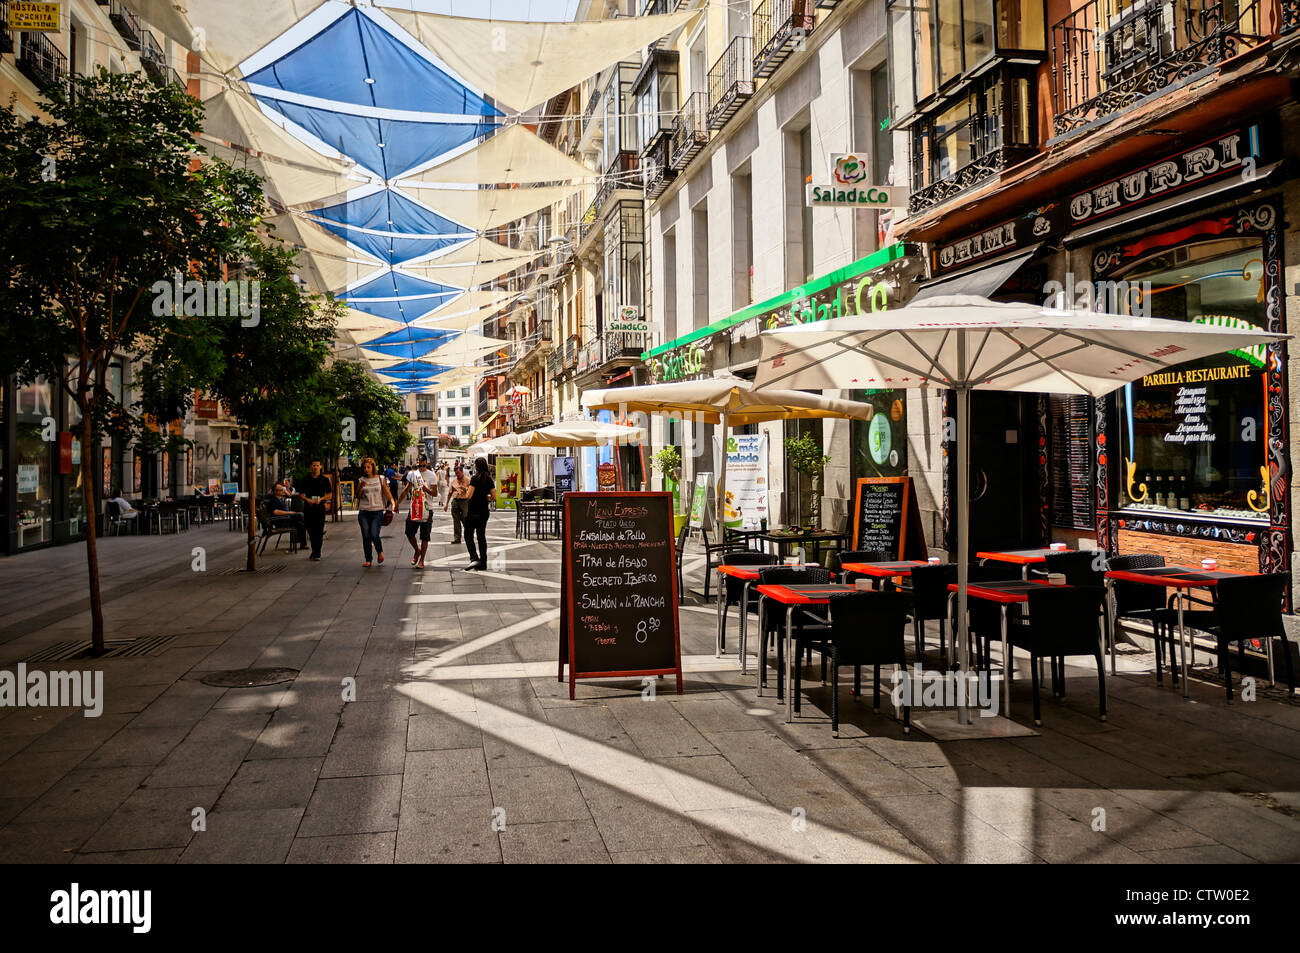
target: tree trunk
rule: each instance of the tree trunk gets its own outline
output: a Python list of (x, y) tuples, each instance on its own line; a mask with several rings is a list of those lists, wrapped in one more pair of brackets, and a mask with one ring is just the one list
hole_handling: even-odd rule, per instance
[(92, 654), (97, 657), (105, 652), (105, 640), (104, 621), (100, 587), (97, 545), (97, 513), (92, 479), (87, 478), (87, 471), (98, 474), (98, 467), (90, 466), (97, 455), (92, 453), (92, 416), (88, 409), (79, 406), (82, 412), (82, 437), (83, 449), (82, 482), (83, 503), (86, 514), (86, 546), (92, 628)]
[(255, 572), (257, 567), (256, 560), (256, 496), (255, 492), (256, 484), (255, 453), (251, 440), (245, 442), (245, 471), (248, 475), (247, 483), (248, 489), (248, 519), (247, 523), (248, 545), (246, 564), (246, 571)]

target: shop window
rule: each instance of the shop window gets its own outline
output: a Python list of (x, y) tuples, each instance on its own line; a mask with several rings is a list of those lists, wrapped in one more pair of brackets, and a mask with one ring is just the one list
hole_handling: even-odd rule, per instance
[[(1118, 393), (1118, 419), (1123, 455), (1121, 466), (1121, 504), (1138, 510), (1183, 511), (1233, 518), (1267, 519), (1268, 501), (1264, 488), (1268, 426), (1265, 371), (1267, 352), (1263, 347), (1224, 353), (1145, 377)], [(1262, 245), (1254, 239), (1230, 238), (1189, 244), (1152, 255), (1117, 274), (1130, 287), (1149, 288), (1150, 316), (1231, 326), (1266, 327)]]
[(871, 404), (874, 410), (872, 421), (851, 421), (851, 474), (854, 482), (862, 478), (906, 476), (908, 465), (906, 390), (869, 390), (852, 392), (849, 399)]
[(48, 428), (56, 426), (52, 387), (44, 378), (16, 389), (16, 419), (17, 437), (14, 449), (16, 493), (16, 525), (19, 549), (50, 541), (52, 537), (54, 482), (53, 454), (57, 452), (58, 442), (45, 439)]

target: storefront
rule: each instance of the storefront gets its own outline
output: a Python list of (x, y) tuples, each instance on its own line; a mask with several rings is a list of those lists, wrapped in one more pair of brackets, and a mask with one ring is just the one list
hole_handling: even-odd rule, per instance
[[(752, 380), (757, 367), (763, 330), (860, 314), (880, 313), (904, 303), (924, 265), (913, 247), (897, 243), (775, 297), (756, 304), (643, 353), (644, 375), (651, 384), (705, 378), (726, 373)], [(785, 464), (784, 439), (810, 433), (831, 457), (823, 479), (823, 520), (827, 525), (846, 516), (853, 481), (860, 477), (901, 475), (908, 472), (908, 400), (902, 391), (847, 391), (841, 396), (874, 404), (877, 413), (872, 422), (797, 420), (733, 429), (733, 433), (768, 433), (771, 510), (778, 522), (790, 525), (809, 510), (811, 480)], [(684, 480), (690, 481), (699, 472), (718, 473), (722, 452), (714, 438), (717, 427), (706, 423), (669, 421), (655, 437), (657, 446), (676, 445), (682, 450)]]
[[(1058, 395), (976, 394), (972, 406), (972, 544), (977, 548), (1085, 540), (1115, 554), (1150, 551), (1178, 564), (1215, 556), (1222, 568), (1250, 571), (1288, 571), (1290, 560), (1290, 520), (1286, 487), (1290, 449), (1287, 415), (1287, 369), (1284, 349), (1261, 348), (1228, 353), (1154, 374), (1101, 399)], [(1157, 160), (1118, 171), (1052, 205), (933, 244), (932, 279), (918, 295), (956, 292), (1133, 315), (1135, 323), (1149, 317), (1285, 331), (1280, 150), (1273, 131), (1261, 123), (1224, 130)], [(945, 441), (945, 525), (953, 520), (947, 486), (955, 484), (953, 447)]]

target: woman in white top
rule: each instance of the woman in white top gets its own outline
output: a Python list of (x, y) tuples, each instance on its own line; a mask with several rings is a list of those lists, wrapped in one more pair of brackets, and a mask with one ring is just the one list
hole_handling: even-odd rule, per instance
[(365, 558), (363, 568), (371, 567), (372, 545), (380, 565), (384, 562), (381, 534), (385, 511), (395, 505), (386, 479), (380, 474), (373, 458), (365, 457), (361, 464), (362, 475), (357, 482), (358, 521), (360, 525)]
[(445, 508), (449, 489), (449, 478), (447, 470), (447, 465), (444, 463), (439, 465), (437, 472), (437, 491), (439, 506)]

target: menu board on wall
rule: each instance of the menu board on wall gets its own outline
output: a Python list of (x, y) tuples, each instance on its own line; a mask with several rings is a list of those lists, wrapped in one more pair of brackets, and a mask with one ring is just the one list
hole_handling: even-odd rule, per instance
[(1054, 525), (1085, 530), (1094, 528), (1092, 498), (1092, 399), (1084, 395), (1051, 395), (1049, 399), (1050, 416), (1052, 521)]
[(888, 553), (894, 559), (926, 559), (927, 552), (914, 485), (910, 477), (859, 478), (855, 494), (852, 549), (860, 551), (878, 551)]
[(671, 494), (663, 492), (586, 492), (567, 494), (564, 499), (564, 554), (562, 562), (559, 679), (563, 682), (566, 663), (569, 670), (569, 696), (574, 697), (577, 678), (676, 675), (678, 693), (682, 692), (682, 680)]

